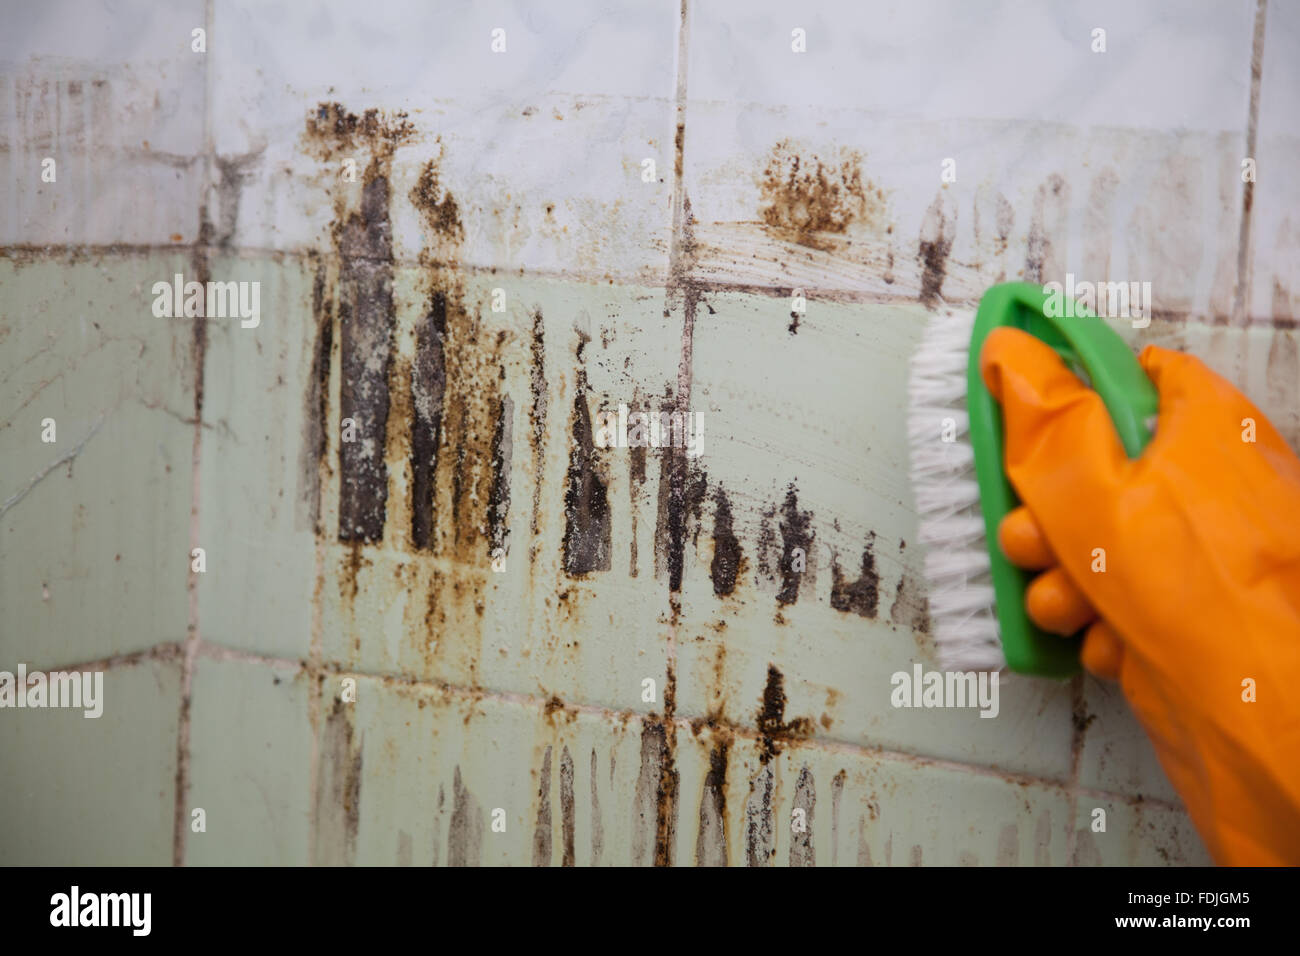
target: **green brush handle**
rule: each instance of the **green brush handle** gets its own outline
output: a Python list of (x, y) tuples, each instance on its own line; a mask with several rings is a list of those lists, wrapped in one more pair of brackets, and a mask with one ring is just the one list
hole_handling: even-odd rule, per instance
[(1034, 574), (1009, 563), (998, 544), (998, 527), (1005, 515), (1020, 504), (1004, 469), (1004, 431), (1000, 407), (984, 384), (978, 363), (984, 340), (995, 327), (1010, 326), (1026, 331), (1055, 349), (1075, 371), (1082, 369), (1102, 399), (1129, 458), (1136, 458), (1152, 437), (1147, 423), (1157, 412), (1159, 395), (1124, 340), (1100, 319), (1076, 303), (1061, 296), (1061, 318), (1047, 315), (1049, 296), (1041, 286), (1025, 283), (1006, 283), (991, 287), (982, 297), (973, 330), (968, 364), (968, 409), (978, 485), (990, 557), (1001, 641), (1009, 669), (1016, 672), (1062, 678), (1078, 673), (1082, 633), (1066, 638), (1041, 631), (1028, 617), (1025, 606), (1025, 591)]

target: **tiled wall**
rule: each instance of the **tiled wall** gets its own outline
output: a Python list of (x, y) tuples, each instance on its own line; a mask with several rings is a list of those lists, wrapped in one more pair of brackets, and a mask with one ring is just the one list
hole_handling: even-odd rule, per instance
[[(989, 283), (1011, 278), (1151, 281), (1157, 318), (1127, 337), (1196, 351), (1249, 393), (1294, 443), (1300, 436), (1300, 189), (1290, 163), (1300, 135), (1300, 10), (1279, 2), (950, 3), (326, 3), (15, 4), (0, 42), (0, 498), (0, 669), (104, 669), (105, 713), (0, 711), (0, 861), (9, 862), (873, 865), (1204, 862), (1206, 854), (1116, 688), (1091, 681), (1004, 680), (999, 712), (892, 709), (890, 675), (933, 662), (904, 446), (905, 366), (931, 308), (974, 302)], [(590, 447), (590, 416), (622, 404), (703, 412), (704, 454)], [(154, 318), (151, 286), (174, 276), (260, 283), (262, 322)], [(1242, 182), (1245, 157), (1257, 159), (1258, 182)], [(345, 448), (342, 419), (361, 431)]]

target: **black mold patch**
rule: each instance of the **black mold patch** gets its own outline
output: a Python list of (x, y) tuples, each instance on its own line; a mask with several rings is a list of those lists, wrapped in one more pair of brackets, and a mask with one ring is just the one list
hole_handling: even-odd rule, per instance
[(707, 478), (693, 467), (681, 447), (663, 448), (659, 490), (655, 545), (656, 551), (656, 574), (667, 574), (670, 592), (679, 593), (682, 585), (689, 518), (695, 516), (697, 537), (704, 498), (707, 491)]
[(781, 753), (781, 742), (791, 739), (810, 736), (813, 732), (813, 724), (810, 718), (800, 717), (786, 722), (784, 716), (787, 699), (784, 689), (784, 675), (773, 665), (769, 664), (766, 683), (756, 722), (759, 738), (759, 752), (760, 762), (765, 764)]
[(715, 508), (713, 534), (714, 551), (711, 566), (711, 577), (715, 596), (727, 596), (734, 592), (743, 557), (742, 549), (733, 529), (733, 516), (729, 500), (722, 489), (718, 488), (714, 494)]
[(513, 427), (514, 403), (508, 395), (503, 395), (500, 400), (492, 442), (493, 481), (489, 497), (489, 533), (493, 550), (506, 550), (509, 532), (510, 479), (513, 445)]
[(782, 508), (782, 515), (779, 526), (783, 544), (780, 569), (781, 577), (781, 588), (777, 595), (777, 602), (783, 606), (795, 603), (798, 599), (800, 584), (805, 572), (797, 570), (794, 565), (796, 548), (801, 550), (805, 569), (810, 558), (812, 545), (815, 534), (811, 529), (812, 511), (799, 512), (796, 487), (790, 484)]
[(388, 208), (389, 190), (387, 177), (368, 170), (359, 213), (350, 215), (340, 235), (340, 312), (342, 373), (341, 417), (355, 422), (355, 440), (340, 443), (341, 490), (340, 494), (339, 541), (376, 543), (382, 540), (387, 500), (388, 476), (385, 460), (385, 436), (390, 405), (389, 380), (395, 322), (392, 295), (392, 251)]
[(874, 532), (869, 534), (861, 559), (861, 575), (857, 580), (848, 581), (836, 560), (832, 567), (832, 588), (830, 600), (832, 608), (838, 611), (855, 613), (862, 617), (872, 619), (876, 617), (879, 597), (879, 575), (874, 565)]
[(918, 259), (922, 267), (920, 301), (926, 305), (935, 305), (941, 297), (941, 289), (946, 273), (946, 268), (953, 237), (943, 214), (943, 198), (941, 193), (934, 201), (924, 217), (918, 251)]
[(304, 403), (304, 418), (306, 425), (300, 468), (302, 487), (300, 498), (305, 510), (305, 520), (316, 534), (321, 534), (320, 519), (321, 487), (320, 468), (327, 450), (329, 383), (333, 342), (333, 300), (327, 293), (327, 270), (325, 264), (318, 261), (313, 285), (312, 306), (315, 334), (312, 361)]
[(565, 513), (566, 523), (563, 544), (565, 572), (574, 578), (596, 571), (609, 571), (611, 554), (611, 517), (608, 500), (607, 481), (597, 472), (592, 421), (586, 398), (587, 385), (585, 373), (580, 372), (572, 422), (572, 445), (565, 498)]
[(435, 290), (431, 296), (428, 312), (416, 330), (416, 352), (411, 374), (412, 413), (410, 463), (412, 474), (412, 542), (417, 549), (430, 549), (433, 542), (435, 480), (446, 379), (445, 340), (447, 329), (447, 297), (443, 291)]
[(534, 312), (531, 345), (531, 368), (530, 373), (531, 407), (530, 411), (533, 466), (533, 472), (535, 476), (530, 529), (534, 538), (539, 532), (541, 489), (545, 450), (545, 438), (547, 407), (547, 386), (545, 372), (544, 326), (541, 312)]

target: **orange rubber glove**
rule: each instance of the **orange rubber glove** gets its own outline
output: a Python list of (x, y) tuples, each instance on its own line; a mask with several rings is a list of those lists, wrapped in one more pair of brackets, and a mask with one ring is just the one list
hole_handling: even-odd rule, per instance
[(1127, 459), (1102, 402), (1044, 343), (1017, 329), (997, 329), (987, 338), (980, 357), (983, 379), (1004, 410), (1006, 471), (1024, 506), (1006, 516), (998, 533), (1005, 554), (1022, 568), (1045, 569), (1026, 593), (1027, 613), (1043, 629), (1067, 635), (1090, 623), (1083, 647), (1083, 663), (1092, 673), (1117, 679), (1216, 862), (1227, 865), (1300, 864), (1300, 461), (1261, 412), (1230, 384), (1193, 357), (1148, 345), (1138, 358), (1160, 394), (1159, 414), (1153, 440), (1136, 461)]

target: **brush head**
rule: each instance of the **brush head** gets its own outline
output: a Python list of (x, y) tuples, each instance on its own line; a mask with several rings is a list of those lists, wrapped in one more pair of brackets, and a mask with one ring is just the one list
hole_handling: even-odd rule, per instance
[(1000, 670), (1007, 664), (1000, 640), (990, 557), (970, 435), (966, 399), (974, 312), (947, 310), (936, 314), (928, 324), (910, 367), (908, 431), (912, 478), (920, 529), (920, 539), (926, 549), (924, 572), (928, 585), (930, 619), (940, 665), (944, 670)]

